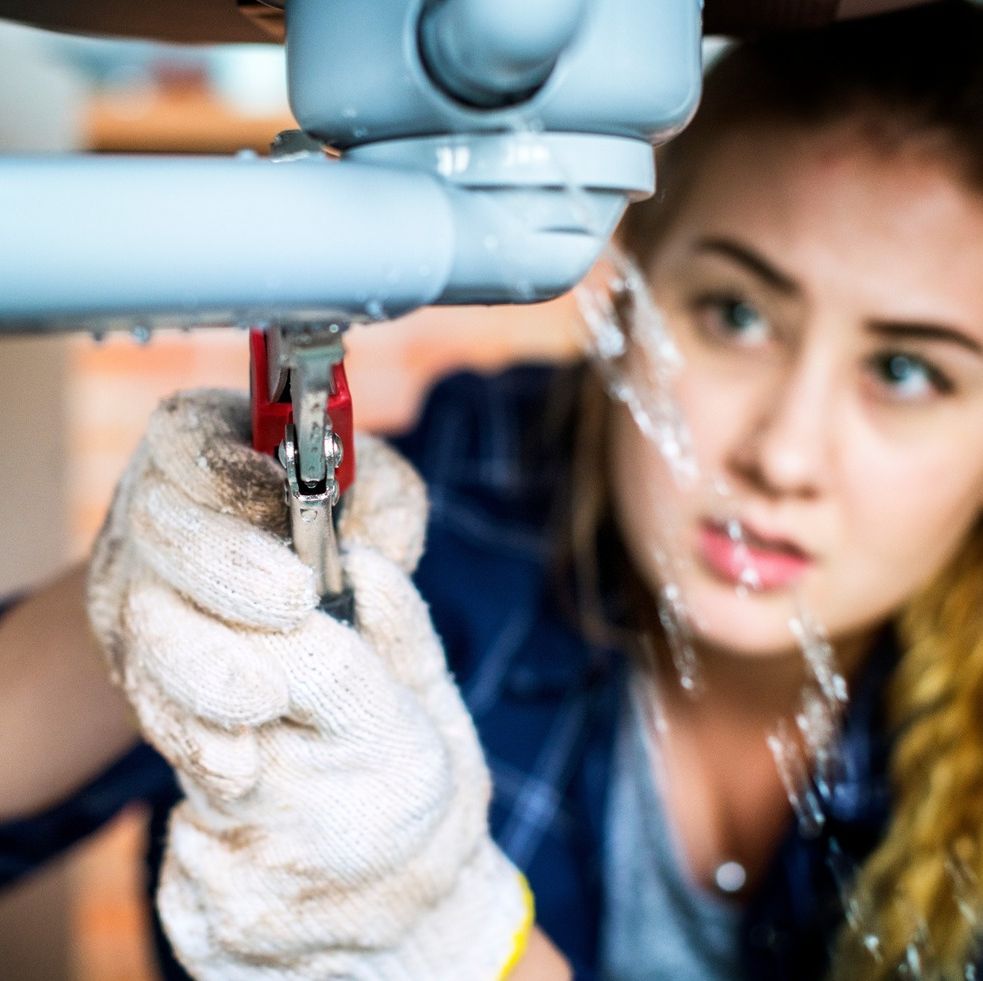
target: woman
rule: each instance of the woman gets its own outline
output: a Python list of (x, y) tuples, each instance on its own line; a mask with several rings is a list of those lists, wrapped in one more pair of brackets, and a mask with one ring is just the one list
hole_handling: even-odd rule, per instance
[[(817, 977), (964, 976), (977, 955), (983, 767), (977, 705), (983, 674), (981, 591), (983, 476), (983, 227), (981, 14), (955, 1), (863, 24), (736, 48), (711, 73), (698, 120), (668, 149), (660, 198), (631, 212), (623, 239), (645, 274), (684, 362), (673, 381), (702, 479), (681, 478), (643, 434), (646, 409), (608, 403), (583, 372), (523, 367), (498, 379), (458, 378), (437, 387), (416, 430), (394, 443), (422, 472), (432, 498), (428, 545), (415, 576), (475, 723), (492, 776), (491, 845), (478, 817), (487, 790), (463, 720), (437, 668), (427, 619), (400, 575), (415, 562), (422, 503), (407, 471), (377, 446), (368, 448), (345, 534), (367, 652), (310, 608), (301, 586), (271, 590), (261, 611), (240, 600), (264, 594), (242, 571), (262, 561), (266, 582), (300, 583), (271, 539), (220, 530), (229, 514), (276, 537), (279, 477), (242, 449), (235, 406), (221, 399), (172, 401), (153, 423), (144, 455), (131, 469), (96, 557), (89, 611), (147, 731), (178, 768), (192, 800), (176, 813), (162, 905), (184, 961), (201, 977), (482, 976), (483, 964), (530, 977)], [(394, 731), (419, 751), (364, 757), (347, 741), (351, 770), (324, 744), (365, 724), (380, 744)], [(616, 370), (651, 379), (648, 327), (634, 326)], [(525, 947), (527, 909), (512, 866), (522, 869), (535, 897), (537, 928)], [(287, 836), (290, 863), (256, 845), (256, 828)], [(367, 788), (319, 782), (325, 772), (379, 775)], [(393, 847), (377, 851), (351, 831), (381, 826)], [(253, 476), (252, 501), (241, 499), (229, 459)], [(208, 576), (195, 577), (194, 546), (208, 540)], [(351, 799), (366, 805), (343, 827), (331, 823)], [(325, 682), (322, 664), (346, 664), (345, 684)], [(295, 651), (334, 652), (310, 670)], [(339, 853), (363, 863), (340, 873)], [(251, 691), (248, 709), (225, 694)], [(932, 73), (912, 69), (929, 51)]]
[[(835, 644), (837, 663), (857, 691), (881, 655), (872, 653), (886, 624), (896, 626), (898, 657), (884, 697), (885, 734), (890, 733), (891, 818), (871, 855), (856, 854), (860, 872), (851, 910), (857, 929), (841, 928), (833, 967), (839, 977), (887, 977), (906, 958), (920, 959), (928, 976), (958, 977), (973, 954), (976, 896), (966, 899), (979, 874), (980, 764), (972, 662), (980, 653), (983, 457), (975, 449), (983, 432), (983, 332), (973, 265), (979, 258), (981, 76), (970, 38), (980, 27), (975, 12), (950, 8), (897, 17), (898, 37), (876, 37), (869, 26), (733, 54), (715, 69), (698, 121), (666, 153), (663, 206), (644, 205), (631, 214), (626, 234), (684, 357), (677, 392), (702, 471), (730, 485), (725, 510), (743, 523), (744, 541), (733, 541), (721, 519), (721, 503), (679, 488), (622, 410), (612, 423), (613, 505), (632, 560), (649, 591), (664, 581), (651, 547), (671, 536), (687, 560), (677, 581), (693, 616), (704, 687), (702, 699), (690, 700), (675, 685), (662, 685), (668, 731), (659, 748), (666, 804), (689, 873), (709, 885), (721, 858), (737, 854), (753, 894), (787, 831), (785, 793), (760, 734), (774, 718), (795, 714), (805, 669), (787, 625), (801, 603), (822, 622)], [(918, 50), (932, 50), (938, 59), (931, 81), (909, 71)], [(736, 588), (749, 570), (758, 585), (745, 596)], [(842, 844), (826, 859), (842, 867)]]

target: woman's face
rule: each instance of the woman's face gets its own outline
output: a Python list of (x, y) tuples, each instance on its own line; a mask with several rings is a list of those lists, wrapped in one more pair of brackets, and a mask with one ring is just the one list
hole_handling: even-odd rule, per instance
[[(845, 131), (811, 134), (774, 128), (722, 137), (662, 236), (649, 273), (654, 294), (684, 359), (675, 393), (690, 427), (704, 489), (681, 488), (623, 407), (615, 411), (612, 437), (616, 508), (633, 557), (651, 586), (660, 583), (659, 548), (674, 553), (682, 593), (700, 640), (715, 647), (745, 654), (780, 653), (795, 647), (788, 625), (797, 597), (837, 641), (857, 636), (894, 612), (945, 565), (983, 509), (983, 197), (972, 194), (944, 166), (917, 155), (877, 155)], [(723, 524), (720, 502), (704, 490), (716, 479), (730, 489), (728, 511), (744, 525), (746, 544), (732, 541)], [(741, 596), (740, 576), (758, 585)]]

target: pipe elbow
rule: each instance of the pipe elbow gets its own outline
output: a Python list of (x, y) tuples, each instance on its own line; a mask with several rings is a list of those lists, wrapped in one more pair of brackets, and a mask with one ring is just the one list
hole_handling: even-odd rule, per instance
[(512, 104), (529, 96), (547, 80), (557, 61), (576, 36), (582, 22), (586, 5), (584, 0), (455, 0), (433, 0), (422, 8), (419, 34), (422, 58), (434, 80), (454, 99), (483, 108), (492, 108)]

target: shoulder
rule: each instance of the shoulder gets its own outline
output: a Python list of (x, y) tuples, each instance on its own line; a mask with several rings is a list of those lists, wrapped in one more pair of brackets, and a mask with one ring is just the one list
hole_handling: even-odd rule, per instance
[(461, 535), (509, 550), (540, 550), (546, 545), (544, 528), (557, 487), (568, 462), (569, 434), (573, 420), (578, 367), (528, 363), (495, 374), (457, 373), (442, 380), (431, 391), (414, 428), (392, 439), (393, 445), (416, 466), (427, 485), (431, 503), (431, 528), (454, 527)]

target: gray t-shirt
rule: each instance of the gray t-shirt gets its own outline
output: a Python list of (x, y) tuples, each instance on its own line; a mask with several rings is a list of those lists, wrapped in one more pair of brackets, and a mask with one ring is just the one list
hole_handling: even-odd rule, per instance
[(741, 908), (696, 886), (685, 868), (682, 850), (669, 827), (659, 793), (645, 705), (644, 683), (637, 677), (629, 687), (616, 744), (609, 806), (606, 818), (605, 892), (606, 911), (601, 940), (601, 976), (609, 981), (723, 981), (740, 977), (738, 936)]

